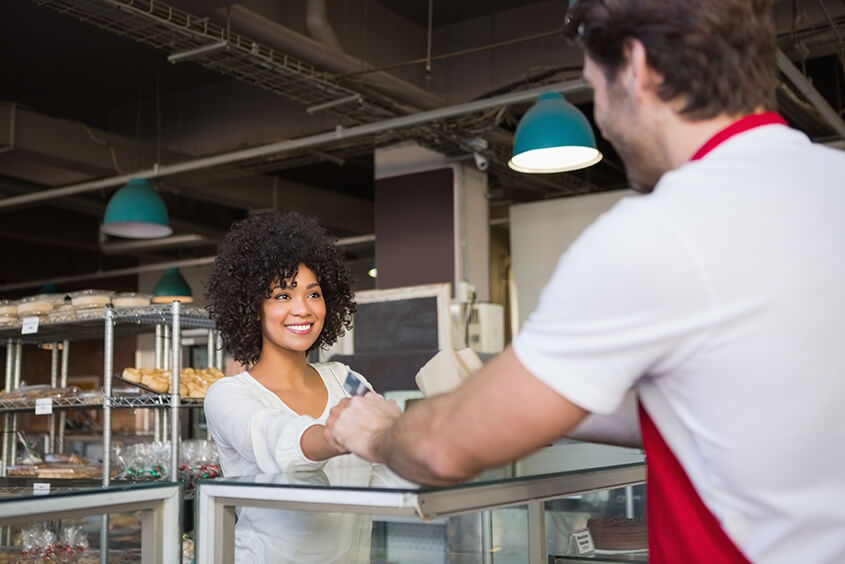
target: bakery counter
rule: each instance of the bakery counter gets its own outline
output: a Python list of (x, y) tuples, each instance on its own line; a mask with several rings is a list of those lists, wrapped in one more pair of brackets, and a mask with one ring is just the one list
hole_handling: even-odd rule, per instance
[[(488, 471), (469, 481), (454, 486), (440, 487), (421, 486), (405, 481), (382, 465), (365, 465), (353, 472), (334, 473), (330, 470), (214, 479), (198, 483), (196, 511), (197, 564), (233, 564), (234, 558), (235, 508), (244, 506), (318, 512), (371, 514), (375, 521), (388, 521), (418, 524), (445, 517), (464, 514), (483, 514), (481, 530), (492, 530), (491, 510), (510, 507), (521, 512), (525, 527), (517, 543), (523, 551), (516, 561), (543, 564), (548, 562), (546, 535), (546, 501), (612, 488), (623, 488), (644, 482), (645, 468), (641, 455), (624, 452), (600, 466), (595, 465), (562, 471), (551, 466), (519, 463)], [(508, 549), (489, 535), (482, 534), (482, 560), (487, 563), (495, 551), (497, 563)], [(445, 545), (439, 554), (425, 561), (453, 562), (454, 553), (447, 558)]]
[[(0, 496), (0, 525), (20, 526), (35, 522), (76, 519), (88, 516), (104, 515), (102, 531), (108, 531), (107, 514), (139, 512), (141, 527), (141, 563), (146, 564), (168, 564), (179, 561), (181, 548), (180, 528), (181, 484), (168, 482), (137, 484), (117, 484), (105, 487), (100, 485), (39, 480), (25, 486), (6, 487)], [(105, 545), (101, 543), (100, 551), (104, 553)]]

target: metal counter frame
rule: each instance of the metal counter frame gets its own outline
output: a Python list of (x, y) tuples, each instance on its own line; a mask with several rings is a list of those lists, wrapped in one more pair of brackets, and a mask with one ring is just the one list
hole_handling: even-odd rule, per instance
[(317, 488), (306, 485), (274, 485), (259, 483), (229, 483), (212, 480), (199, 482), (197, 495), (196, 564), (234, 564), (235, 507), (242, 506), (325, 512), (340, 512), (415, 517), (424, 520), (518, 505), (529, 505), (528, 525), (530, 564), (547, 564), (544, 501), (592, 491), (638, 484), (645, 482), (645, 465), (641, 463), (560, 473), (540, 474), (485, 483), (471, 482), (451, 487), (409, 489), (329, 487)]
[(172, 564), (181, 560), (181, 537), (180, 516), (182, 499), (180, 483), (161, 483), (152, 485), (121, 486), (110, 488), (94, 488), (68, 493), (38, 496), (14, 497), (0, 500), (0, 525), (20, 524), (25, 522), (71, 518), (112, 513), (141, 511), (142, 564)]

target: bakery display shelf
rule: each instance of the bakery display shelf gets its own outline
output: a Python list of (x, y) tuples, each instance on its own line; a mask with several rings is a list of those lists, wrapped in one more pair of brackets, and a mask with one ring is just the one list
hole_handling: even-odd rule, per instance
[[(113, 396), (111, 400), (111, 408), (162, 408), (171, 406), (171, 396), (160, 394), (144, 394), (137, 396)], [(180, 406), (187, 407), (203, 407), (203, 399), (185, 398), (180, 398)]]
[[(22, 335), (22, 320), (0, 324), (0, 345), (5, 345), (8, 339), (18, 339), (25, 344), (29, 344), (67, 340), (79, 340), (103, 338), (104, 332), (105, 308), (93, 308), (63, 312), (56, 312), (39, 316), (38, 331), (34, 334)], [(140, 307), (113, 309), (114, 331), (119, 334), (148, 332), (150, 326), (166, 324), (171, 326), (173, 318), (169, 305), (159, 304)], [(180, 313), (180, 327), (184, 329), (214, 329), (214, 323), (203, 308), (185, 306)]]
[(0, 395), (0, 412), (11, 412), (32, 411), (36, 409), (38, 400), (42, 401), (47, 399), (51, 400), (52, 409), (62, 409), (85, 408), (98, 407), (103, 405), (103, 398), (102, 394), (89, 394), (84, 396), (65, 396), (59, 397), (4, 399)]
[[(113, 396), (111, 404), (112, 407), (166, 407), (170, 406), (170, 394), (161, 392), (148, 387), (138, 382), (131, 381), (123, 378), (119, 374), (114, 374), (113, 379), (129, 385), (134, 386), (149, 393), (141, 396)], [(182, 396), (180, 399), (180, 405), (201, 407), (203, 404), (203, 398), (190, 398)], [(138, 400), (137, 404), (131, 400)], [(160, 401), (164, 403), (156, 403)]]
[[(150, 394), (112, 396), (110, 404), (111, 408), (162, 408), (171, 406), (171, 396), (167, 394), (150, 393)], [(103, 395), (98, 396), (49, 398), (39, 398), (43, 399), (52, 399), (52, 409), (82, 409), (103, 407)], [(23, 412), (33, 411), (37, 408), (36, 399), (25, 398), (10, 400), (0, 400), (0, 413)], [(203, 398), (180, 398), (180, 405), (186, 407), (203, 407)]]

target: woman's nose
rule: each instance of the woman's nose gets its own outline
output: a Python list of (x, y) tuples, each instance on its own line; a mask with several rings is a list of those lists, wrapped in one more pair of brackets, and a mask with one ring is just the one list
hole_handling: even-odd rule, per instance
[(310, 308), (308, 303), (306, 299), (302, 297), (297, 297), (299, 298), (294, 298), (291, 311), (294, 314), (302, 316), (310, 314)]

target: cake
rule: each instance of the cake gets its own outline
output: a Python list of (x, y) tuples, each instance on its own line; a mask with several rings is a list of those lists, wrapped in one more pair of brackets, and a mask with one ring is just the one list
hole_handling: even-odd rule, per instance
[(644, 519), (630, 519), (619, 516), (591, 518), (587, 522), (587, 527), (592, 535), (594, 545), (597, 549), (612, 550), (635, 550), (647, 548), (647, 527)]

